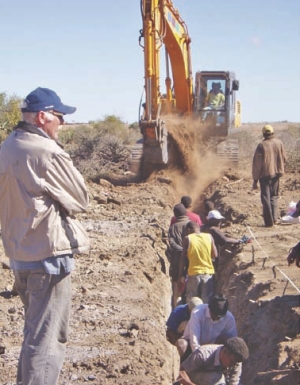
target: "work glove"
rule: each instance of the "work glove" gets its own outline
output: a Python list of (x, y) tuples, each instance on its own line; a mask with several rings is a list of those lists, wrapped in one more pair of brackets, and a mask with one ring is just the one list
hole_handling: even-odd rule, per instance
[(251, 238), (245, 235), (243, 235), (243, 236), (239, 241), (240, 244), (244, 244), (251, 243)]

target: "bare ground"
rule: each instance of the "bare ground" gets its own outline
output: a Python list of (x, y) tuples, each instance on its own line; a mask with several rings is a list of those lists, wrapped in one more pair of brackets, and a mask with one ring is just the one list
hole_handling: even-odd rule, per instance
[[(165, 254), (167, 233), (173, 206), (184, 193), (192, 195), (195, 203), (194, 210), (203, 216), (203, 197), (212, 197), (217, 208), (224, 214), (231, 225), (224, 229), (230, 236), (238, 238), (245, 234), (252, 237), (252, 243), (247, 244), (239, 254), (235, 255), (226, 250), (222, 252), (220, 267), (217, 274), (218, 290), (223, 292), (229, 299), (230, 309), (236, 317), (239, 335), (246, 339), (251, 355), (243, 367), (243, 385), (300, 385), (300, 270), (293, 266), (287, 267), (286, 256), (291, 246), (298, 242), (300, 225), (281, 225), (271, 228), (263, 228), (259, 192), (251, 190), (251, 177), (250, 162), (245, 153), (239, 166), (226, 167), (215, 175), (212, 167), (200, 177), (200, 183), (166, 171), (160, 172), (145, 183), (114, 186), (104, 181), (99, 184), (89, 184), (91, 202), (89, 210), (81, 219), (89, 233), (92, 243), (90, 255), (77, 256), (77, 267), (73, 277), (73, 297), (70, 340), (60, 381), (61, 385), (94, 383), (99, 384), (153, 384), (170, 385), (178, 369), (177, 351), (165, 340), (165, 323), (170, 311), (170, 280), (168, 272), (169, 263)], [(10, 296), (13, 280), (11, 271), (2, 262), (0, 288), (0, 347), (0, 384), (10, 385), (15, 384), (17, 359), (22, 339), (23, 309), (18, 296)], [(300, 173), (288, 173), (282, 178), (279, 203), (281, 211), (285, 211), (289, 202), (300, 200)], [(1, 261), (8, 261), (1, 250)], [(250, 126), (254, 132), (259, 126)]]

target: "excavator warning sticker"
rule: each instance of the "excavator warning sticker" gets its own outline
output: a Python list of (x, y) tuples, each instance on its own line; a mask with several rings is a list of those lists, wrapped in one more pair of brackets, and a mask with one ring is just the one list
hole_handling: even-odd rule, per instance
[(167, 19), (170, 25), (175, 29), (177, 33), (180, 33), (180, 24), (178, 22), (169, 10), (167, 10)]

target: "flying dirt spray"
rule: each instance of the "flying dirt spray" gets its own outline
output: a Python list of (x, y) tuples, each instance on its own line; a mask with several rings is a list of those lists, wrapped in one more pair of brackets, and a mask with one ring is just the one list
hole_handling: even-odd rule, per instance
[[(197, 130), (195, 119), (187, 118), (185, 119), (173, 117), (169, 117), (165, 120), (168, 127), (168, 132), (171, 138), (171, 147), (169, 163), (168, 167), (158, 172), (161, 174), (163, 173), (170, 178), (178, 195), (176, 199), (181, 196), (187, 194), (194, 198), (198, 197), (213, 180), (217, 179), (228, 164), (225, 160), (218, 158), (216, 154), (216, 143), (204, 141), (199, 129)], [(158, 173), (153, 172), (152, 179)]]

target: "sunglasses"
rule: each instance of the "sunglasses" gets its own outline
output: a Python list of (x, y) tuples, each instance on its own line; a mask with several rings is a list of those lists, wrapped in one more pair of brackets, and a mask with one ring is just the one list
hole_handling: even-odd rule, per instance
[(57, 117), (60, 121), (62, 124), (64, 121), (64, 115), (61, 113), (54, 111), (46, 111), (53, 115)]

